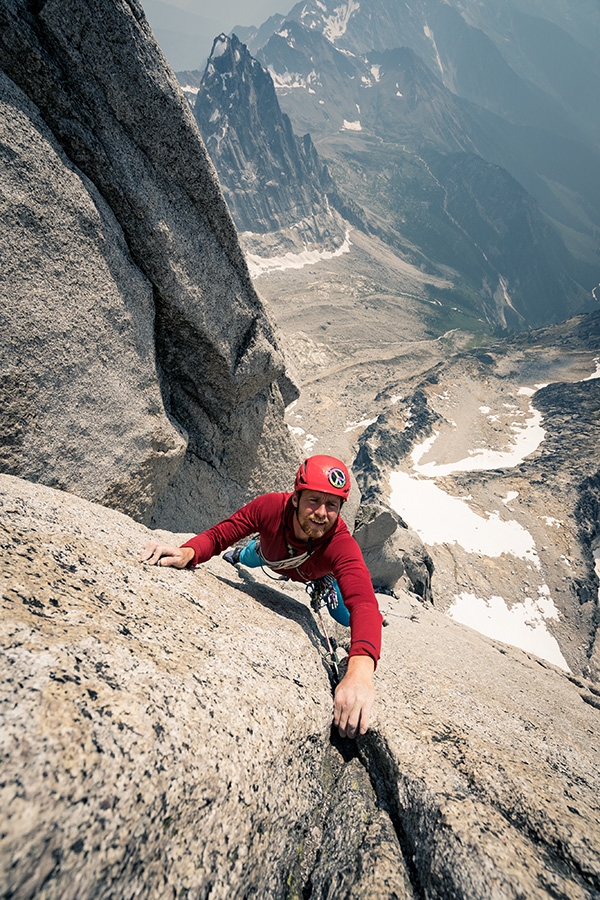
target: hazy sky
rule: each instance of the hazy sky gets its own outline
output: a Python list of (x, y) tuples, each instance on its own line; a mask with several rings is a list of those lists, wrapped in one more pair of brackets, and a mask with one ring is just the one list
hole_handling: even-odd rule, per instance
[(214, 38), (221, 32), (230, 33), (235, 26), (261, 25), (276, 12), (287, 15), (295, 4), (295, 0), (220, 0), (216, 3), (205, 0), (141, 0), (145, 13), (159, 43), (175, 71), (204, 69)]
[(169, 4), (210, 19), (222, 21), (222, 29), (226, 31), (236, 25), (261, 25), (271, 14), (278, 13), (287, 14), (295, 4), (295, 0), (220, 0), (216, 3), (205, 0), (162, 0)]

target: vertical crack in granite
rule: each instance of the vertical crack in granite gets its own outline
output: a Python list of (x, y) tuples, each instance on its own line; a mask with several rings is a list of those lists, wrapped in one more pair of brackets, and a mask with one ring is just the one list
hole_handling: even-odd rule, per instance
[(281, 900), (346, 900), (370, 900), (376, 896), (379, 900), (419, 900), (423, 895), (417, 883), (416, 872), (405, 854), (406, 843), (401, 829), (390, 814), (390, 806), (379, 787), (379, 779), (373, 778), (352, 741), (340, 739), (333, 731), (330, 746), (325, 748), (315, 780), (318, 785), (312, 793), (320, 797), (312, 815), (303, 821), (294, 846), (286, 849), (288, 873), (282, 883)]
[(354, 741), (340, 740), (334, 731), (329, 760), (334, 777), (329, 796), (329, 805), (324, 824), (323, 837), (307, 889), (304, 896), (313, 900), (329, 898), (394, 898), (417, 900), (423, 896), (402, 827), (389, 801), (384, 783), (377, 773), (378, 764), (374, 759), (370, 769)]
[[(384, 738), (376, 732), (371, 732), (363, 739), (359, 739), (355, 751), (370, 780), (377, 805), (393, 827), (414, 892), (406, 897), (470, 900), (475, 897), (488, 896), (489, 883), (486, 879), (484, 858), (475, 855), (462, 873), (458, 855), (452, 852), (453, 845), (460, 847), (460, 836), (449, 829), (443, 807), (446, 796), (430, 792), (425, 784), (407, 774), (402, 774)], [(490, 795), (483, 784), (479, 785), (474, 774), (458, 765), (457, 775), (462, 775), (469, 784), (469, 792), (494, 811), (533, 848), (544, 863), (544, 874), (538, 884), (542, 895), (568, 900), (575, 896), (590, 898), (598, 896), (600, 885), (598, 873), (586, 860), (585, 854), (575, 850), (553, 833), (550, 823), (531, 808), (518, 793), (504, 802)], [(522, 896), (518, 887), (508, 882), (504, 887), (508, 892), (502, 896)], [(380, 897), (392, 897), (405, 895), (380, 893)], [(330, 895), (318, 894), (313, 900)]]

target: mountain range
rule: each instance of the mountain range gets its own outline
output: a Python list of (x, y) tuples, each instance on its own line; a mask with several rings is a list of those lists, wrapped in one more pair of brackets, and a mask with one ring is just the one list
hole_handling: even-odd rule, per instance
[[(510, 448), (516, 440), (513, 421), (531, 422), (541, 409), (552, 426), (541, 447), (514, 471), (503, 456), (500, 474), (445, 474), (436, 480), (457, 504), (467, 494), (482, 520), (494, 522), (500, 496), (509, 506), (534, 546), (547, 548), (531, 570), (530, 561), (498, 563), (496, 555), (461, 549), (459, 531), (451, 528), (437, 544), (425, 526), (419, 531), (434, 562), (431, 586), (436, 603), (452, 614), (462, 604), (479, 602), (486, 613), (498, 601), (514, 621), (530, 601), (542, 633), (549, 635), (540, 599), (550, 592), (557, 612), (550, 631), (563, 665), (595, 672), (597, 592), (593, 550), (597, 488), (597, 380), (592, 380), (599, 322), (595, 313), (556, 326), (570, 316), (597, 309), (596, 172), (598, 112), (589, 94), (598, 66), (581, 21), (595, 22), (593, 10), (573, 14), (569, 32), (560, 28), (560, 15), (524, 5), (491, 6), (429, 2), (397, 4), (367, 1), (342, 4), (302, 3), (260, 27), (217, 37), (206, 71), (198, 74), (195, 114), (257, 276), (254, 280), (288, 338), (288, 354), (300, 375), (301, 397), (287, 412), (288, 425), (308, 449), (352, 453), (362, 495), (368, 503), (391, 503), (390, 478), (420, 478), (411, 461), (419, 442), (439, 442), (445, 467), (494, 447)], [(330, 246), (314, 232), (302, 231), (307, 260), (272, 255), (295, 227), (307, 179), (312, 179), (313, 218), (329, 207), (350, 234), (331, 260), (323, 251)], [(297, 175), (278, 148), (285, 130), (290, 148), (310, 145), (313, 168)], [(551, 86), (541, 38), (560, 55), (564, 84)], [(427, 520), (436, 521), (445, 501), (441, 492), (423, 503)], [(261, 171), (260, 201), (249, 204), (248, 174)], [(569, 545), (567, 572), (555, 528)], [(416, 510), (400, 513), (413, 528)], [(273, 205), (270, 222), (264, 212), (267, 195)], [(521, 647), (533, 639), (525, 625)], [(535, 395), (531, 408), (519, 397)], [(252, 97), (269, 96), (268, 106)], [(533, 599), (522, 598), (525, 583)], [(463, 621), (475, 621), (473, 608)]]
[[(595, 101), (600, 83), (600, 65), (589, 37), (600, 26), (593, 8), (584, 7), (567, 29), (560, 26), (562, 3), (546, 13), (534, 4), (468, 4), (425, 0), (411, 5), (380, 0), (297, 4), (286, 17), (274, 16), (257, 29), (236, 29), (237, 37), (220, 36), (198, 85), (195, 115), (221, 179), (236, 223), (241, 230), (263, 234), (292, 226), (297, 212), (307, 215), (307, 190), (312, 190), (312, 214), (317, 216), (328, 205), (395, 249), (399, 256), (435, 275), (450, 273), (451, 288), (430, 298), (447, 309), (443, 328), (456, 312), (462, 326), (476, 330), (481, 319), (492, 328), (513, 330), (546, 324), (598, 306), (593, 291), (600, 277), (600, 190), (598, 186), (600, 119)], [(291, 152), (272, 154), (285, 130), (289, 147), (306, 147), (311, 166), (299, 168)], [(267, 104), (265, 69), (272, 78), (279, 105), (270, 90)], [(318, 228), (302, 236), (318, 241)], [(244, 64), (233, 63), (234, 55), (243, 53)], [(251, 65), (249, 50), (263, 66)], [(291, 138), (289, 130), (312, 137)], [(225, 120), (231, 125), (227, 133), (219, 130)], [(330, 240), (340, 225), (326, 233)]]

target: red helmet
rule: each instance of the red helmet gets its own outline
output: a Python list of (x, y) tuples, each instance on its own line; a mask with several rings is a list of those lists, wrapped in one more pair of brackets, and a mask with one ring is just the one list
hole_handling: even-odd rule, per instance
[(316, 455), (306, 459), (300, 467), (296, 475), (294, 489), (299, 492), (307, 489), (335, 495), (347, 501), (350, 491), (350, 477), (346, 465), (340, 460), (334, 457), (323, 455)]

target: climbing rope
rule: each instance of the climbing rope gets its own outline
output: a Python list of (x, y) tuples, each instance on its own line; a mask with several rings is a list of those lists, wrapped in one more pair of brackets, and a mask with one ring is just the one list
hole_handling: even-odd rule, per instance
[[(310, 597), (310, 605), (312, 610), (318, 619), (328, 648), (328, 653), (324, 655), (325, 660), (331, 668), (335, 684), (338, 684), (340, 680), (340, 661), (337, 655), (337, 646), (335, 640), (330, 638), (321, 612), (322, 607), (327, 606), (327, 597), (331, 592), (335, 593), (334, 581), (333, 576), (325, 576), (306, 585), (306, 590)], [(337, 594), (335, 594), (335, 605), (337, 605)]]

